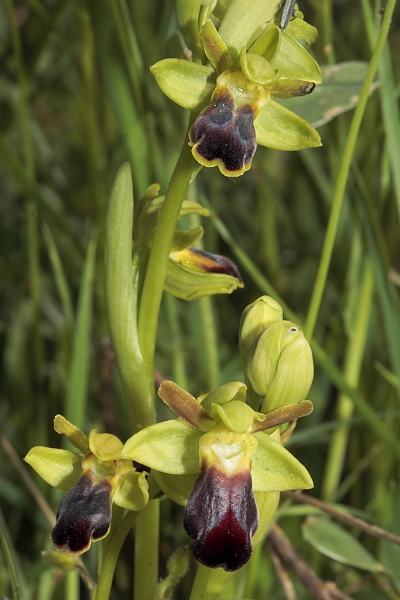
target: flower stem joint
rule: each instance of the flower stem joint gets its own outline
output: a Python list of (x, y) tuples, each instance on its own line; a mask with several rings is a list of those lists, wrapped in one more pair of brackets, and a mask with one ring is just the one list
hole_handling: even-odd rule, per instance
[(30, 450), (25, 459), (46, 482), (55, 487), (68, 491), (59, 505), (56, 523), (51, 533), (51, 539), (55, 547), (70, 554), (81, 554), (90, 548), (92, 541), (97, 541), (103, 538), (109, 533), (111, 522), (112, 504), (134, 511), (143, 510), (149, 499), (146, 472), (137, 472), (132, 461), (121, 458), (122, 443), (116, 436), (109, 434), (99, 434), (96, 430), (92, 430), (88, 437), (61, 415), (57, 415), (54, 422), (55, 431), (66, 435), (72, 444), (79, 450), (80, 454), (66, 450), (42, 447), (35, 447)]

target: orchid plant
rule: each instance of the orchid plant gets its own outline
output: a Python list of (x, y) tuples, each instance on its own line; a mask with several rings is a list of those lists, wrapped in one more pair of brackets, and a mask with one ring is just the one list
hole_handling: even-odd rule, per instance
[[(201, 226), (185, 231), (175, 228), (179, 218), (191, 215), (207, 217), (210, 212), (197, 202), (186, 198), (188, 188), (202, 167), (217, 167), (224, 176), (237, 177), (249, 170), (258, 144), (285, 151), (320, 146), (320, 137), (311, 125), (278, 103), (279, 99), (309, 94), (321, 81), (321, 70), (306, 48), (315, 41), (316, 31), (297, 10), (284, 30), (280, 27), (280, 0), (176, 0), (177, 17), (186, 42), (186, 58), (166, 58), (150, 68), (161, 90), (173, 101), (192, 112), (187, 135), (165, 196), (159, 196), (160, 185), (150, 185), (142, 199), (134, 203), (130, 165), (120, 167), (110, 199), (106, 232), (106, 295), (110, 331), (126, 401), (132, 436), (124, 443), (113, 435), (92, 430), (88, 437), (59, 414), (55, 420), (55, 431), (65, 434), (79, 452), (35, 446), (24, 459), (51, 485), (67, 491), (60, 504), (51, 538), (56, 549), (76, 555), (87, 551), (93, 541), (104, 540), (95, 600), (108, 599), (119, 551), (132, 523), (136, 518), (135, 587), (136, 600), (163, 598), (158, 584), (157, 545), (148, 540), (158, 539), (158, 497), (165, 495), (185, 507), (183, 526), (192, 541), (191, 552), (200, 565), (190, 600), (216, 598), (227, 578), (250, 560), (253, 547), (262, 541), (273, 521), (281, 491), (312, 488), (311, 475), (284, 446), (291, 430), (284, 425), (310, 413), (313, 407), (306, 398), (313, 379), (313, 362), (310, 348), (299, 326), (283, 319), (282, 308), (270, 297), (259, 298), (243, 312), (239, 340), (246, 384), (234, 382), (219, 386), (196, 398), (171, 381), (163, 381), (157, 394), (179, 418), (157, 423), (154, 393), (154, 357), (158, 316), (163, 290), (187, 301), (215, 294), (230, 293), (244, 285), (236, 265), (229, 259), (195, 247), (204, 234)], [(177, 582), (187, 568), (174, 554), (168, 577)]]

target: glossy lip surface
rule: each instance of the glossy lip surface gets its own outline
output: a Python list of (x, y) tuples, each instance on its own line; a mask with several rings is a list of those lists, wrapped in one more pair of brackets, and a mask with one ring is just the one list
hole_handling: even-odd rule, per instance
[(251, 557), (252, 549), (251, 539), (258, 527), (258, 512), (252, 488), (252, 480), (250, 472), (245, 470), (229, 478), (214, 466), (203, 469), (196, 482), (186, 507), (184, 518), (184, 527), (189, 536), (195, 539), (192, 545), (192, 553), (195, 559), (209, 568), (216, 568), (221, 567), (226, 571), (235, 571), (245, 565)]

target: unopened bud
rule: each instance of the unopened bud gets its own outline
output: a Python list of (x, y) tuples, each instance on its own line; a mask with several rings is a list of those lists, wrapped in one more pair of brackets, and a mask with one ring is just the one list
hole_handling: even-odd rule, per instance
[(239, 332), (239, 346), (242, 358), (246, 362), (250, 348), (256, 340), (269, 326), (278, 321), (281, 321), (283, 317), (282, 308), (274, 299), (268, 296), (262, 296), (247, 307), (242, 314)]
[(256, 393), (265, 397), (262, 409), (262, 413), (267, 413), (280, 407), (290, 404), (295, 404), (305, 399), (311, 385), (313, 377), (313, 361), (310, 347), (300, 327), (289, 321), (281, 321), (273, 324), (265, 330), (251, 348), (246, 366), (246, 375), (251, 386)]

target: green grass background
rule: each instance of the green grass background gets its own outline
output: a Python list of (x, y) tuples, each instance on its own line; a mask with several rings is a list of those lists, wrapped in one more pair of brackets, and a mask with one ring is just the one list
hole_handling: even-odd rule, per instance
[[(183, 41), (177, 25), (172, 0), (51, 0), (0, 0), (0, 338), (2, 374), (0, 381), (0, 506), (3, 549), (0, 553), (0, 597), (43, 600), (88, 598), (85, 588), (42, 560), (41, 551), (50, 549), (50, 526), (23, 478), (27, 469), (19, 461), (33, 445), (61, 446), (51, 424), (59, 412), (87, 431), (94, 427), (126, 438), (130, 436), (121, 388), (110, 352), (104, 290), (104, 226), (108, 196), (117, 170), (123, 161), (131, 160), (136, 200), (155, 181), (164, 193), (184, 139), (188, 114), (163, 96), (152, 78), (148, 67), (161, 58), (183, 55)], [(330, 267), (314, 332), (315, 379), (309, 397), (315, 404), (313, 414), (300, 422), (289, 447), (314, 476), (316, 497), (345, 505), (355, 514), (400, 534), (399, 439), (400, 397), (400, 129), (398, 103), (400, 72), (400, 11), (397, 5), (379, 68), (379, 88), (371, 94), (359, 133), (342, 206)], [(263, 293), (285, 302), (285, 317), (305, 324), (315, 283), (336, 185), (354, 111), (350, 109), (319, 128), (324, 147), (289, 154), (259, 147), (250, 172), (235, 180), (225, 178), (215, 169), (203, 169), (191, 194), (212, 209), (212, 218), (203, 219), (205, 249), (233, 257), (242, 274), (246, 287), (229, 296), (184, 303), (166, 295), (162, 304), (156, 360), (158, 374), (173, 379), (196, 396), (225, 381), (244, 380), (237, 342), (241, 310)], [(333, 580), (355, 600), (400, 599), (400, 549), (354, 530), (349, 531), (387, 570), (378, 573), (334, 560), (317, 551), (302, 535), (302, 522), (316, 510), (283, 502), (279, 521), (304, 559), (322, 578)], [(300, 4), (307, 20), (320, 30), (313, 52), (322, 66), (351, 61), (369, 62), (382, 14), (382, 4), (363, 0), (305, 0)], [(285, 599), (265, 547), (258, 550), (251, 564), (236, 575), (222, 599)], [(167, 559), (177, 546), (189, 542), (181, 526), (182, 509), (165, 499), (161, 505), (160, 574), (165, 577)], [(117, 568), (112, 598), (132, 598), (132, 537), (128, 537)], [(55, 511), (61, 495), (30, 472), (37, 493)], [(188, 598), (194, 565), (174, 596), (179, 600)], [(96, 547), (84, 558), (92, 577), (96, 578)], [(346, 84), (342, 84), (333, 108), (345, 108)], [(295, 582), (299, 598), (309, 598), (302, 586)], [(311, 123), (315, 117), (311, 104), (306, 110)], [(159, 405), (159, 419), (167, 418), (166, 409)], [(358, 390), (350, 399), (348, 385)]]

